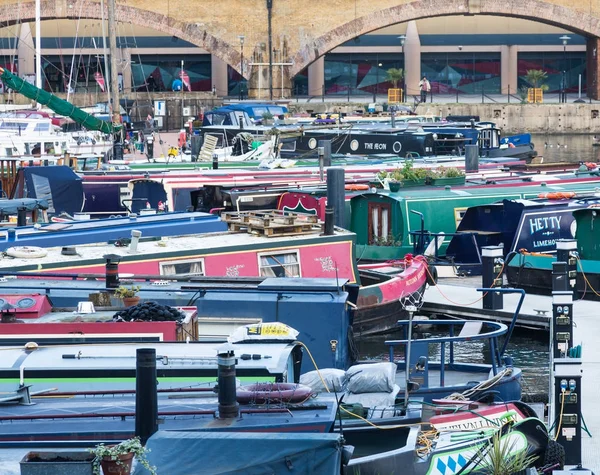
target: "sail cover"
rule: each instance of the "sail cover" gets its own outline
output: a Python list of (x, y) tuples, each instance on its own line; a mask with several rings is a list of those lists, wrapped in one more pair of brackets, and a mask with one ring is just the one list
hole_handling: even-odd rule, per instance
[(107, 134), (112, 134), (117, 127), (106, 121), (99, 119), (75, 106), (71, 103), (32, 85), (11, 73), (6, 69), (0, 67), (0, 78), (5, 86), (39, 103), (47, 106), (58, 114), (69, 117), (89, 130), (97, 130)]

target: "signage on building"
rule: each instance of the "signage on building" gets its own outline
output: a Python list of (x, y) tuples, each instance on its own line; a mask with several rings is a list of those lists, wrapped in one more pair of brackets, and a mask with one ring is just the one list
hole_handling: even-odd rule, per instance
[(155, 116), (165, 116), (166, 114), (166, 101), (154, 101), (154, 110)]

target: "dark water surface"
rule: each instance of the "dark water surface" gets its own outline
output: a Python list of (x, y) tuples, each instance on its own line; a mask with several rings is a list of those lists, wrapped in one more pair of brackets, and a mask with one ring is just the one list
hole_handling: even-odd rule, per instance
[(532, 134), (532, 141), (539, 156), (544, 157), (544, 163), (567, 162), (577, 163), (581, 161), (586, 162), (593, 162), (600, 163), (600, 147), (592, 145), (594, 134), (595, 132), (600, 138), (600, 130), (589, 134)]

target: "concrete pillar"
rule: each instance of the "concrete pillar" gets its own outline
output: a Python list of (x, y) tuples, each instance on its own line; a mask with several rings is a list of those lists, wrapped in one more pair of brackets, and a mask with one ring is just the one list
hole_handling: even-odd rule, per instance
[(216, 89), (216, 96), (226, 96), (228, 93), (228, 82), (227, 63), (226, 63), (214, 55), (211, 55), (211, 88), (214, 86)]
[(324, 80), (324, 61), (325, 57), (323, 55), (314, 62), (308, 66), (308, 96), (321, 96), (323, 93), (325, 81)]
[(518, 82), (518, 50), (516, 45), (501, 45), (501, 94), (516, 94)]
[(19, 40), (17, 49), (18, 61), (18, 75), (22, 78), (26, 75), (35, 75), (35, 49), (31, 29), (29, 23), (22, 23), (20, 26)]
[(408, 21), (405, 42), (403, 48), (406, 91), (405, 93), (408, 99), (410, 96), (420, 94), (419, 87), (419, 82), (421, 78), (421, 46), (416, 21)]
[(587, 39), (586, 48), (587, 74), (587, 95), (593, 99), (598, 100), (600, 96), (600, 67), (598, 57), (600, 54), (600, 38), (596, 37)]

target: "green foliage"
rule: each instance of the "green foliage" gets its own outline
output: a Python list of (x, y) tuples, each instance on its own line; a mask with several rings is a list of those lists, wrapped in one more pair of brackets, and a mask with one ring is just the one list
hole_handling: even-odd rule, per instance
[(527, 70), (525, 77), (526, 81), (531, 84), (535, 88), (542, 88), (542, 90), (548, 90), (548, 86), (543, 83), (547, 78), (547, 73), (542, 70)]
[(391, 233), (386, 236), (382, 236), (374, 237), (369, 244), (376, 246), (383, 246), (387, 247), (396, 246), (401, 246), (402, 242), (400, 239), (396, 239)]
[(100, 460), (107, 458), (117, 461), (117, 465), (125, 465), (118, 458), (119, 456), (133, 453), (137, 459), (137, 461), (153, 475), (157, 475), (156, 467), (150, 465), (146, 457), (146, 455), (150, 450), (142, 446), (139, 436), (126, 440), (116, 445), (110, 445), (100, 444), (93, 448), (88, 449), (88, 451), (97, 457), (94, 461), (93, 470), (95, 475), (100, 475)]
[(490, 447), (483, 461), (482, 465), (486, 466), (485, 474), (492, 475), (505, 475), (515, 473), (530, 467), (537, 460), (537, 456), (527, 456), (527, 450), (517, 451), (517, 447), (515, 447), (515, 440), (511, 443), (507, 437), (502, 438), (501, 430), (497, 430), (492, 438)]
[(392, 83), (395, 89), (398, 87), (398, 83), (402, 80), (404, 76), (404, 72), (402, 68), (391, 68), (387, 70), (386, 79), (386, 81), (388, 81)]
[(268, 111), (264, 111), (262, 115), (262, 119), (266, 120), (270, 120), (274, 118), (273, 114)]
[(123, 286), (118, 287), (115, 291), (115, 296), (119, 298), (128, 298), (135, 297), (137, 293), (140, 289), (140, 286), (137, 286), (131, 285), (130, 288)]

